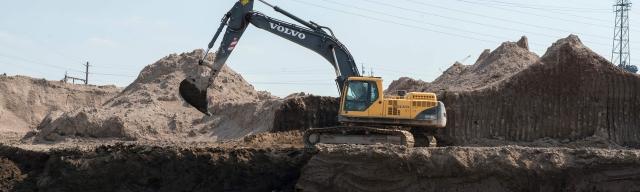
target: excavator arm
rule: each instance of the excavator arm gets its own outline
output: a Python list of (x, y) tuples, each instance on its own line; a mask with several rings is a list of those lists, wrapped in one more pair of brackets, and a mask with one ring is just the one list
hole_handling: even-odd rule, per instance
[[(200, 77), (188, 77), (181, 82), (179, 92), (186, 102), (205, 114), (210, 115), (208, 108), (207, 90), (212, 84), (228, 58), (237, 45), (248, 25), (251, 24), (259, 28), (267, 31), (314, 51), (327, 60), (334, 68), (337, 77), (336, 82), (341, 95), (347, 77), (360, 76), (354, 60), (352, 56), (344, 45), (337, 40), (330, 29), (312, 22), (307, 22), (276, 6), (272, 6), (262, 0), (258, 0), (271, 7), (276, 11), (305, 26), (301, 26), (272, 18), (261, 13), (253, 10), (253, 0), (239, 0), (223, 18), (219, 28), (209, 44), (204, 56), (199, 62), (200, 65), (205, 65), (211, 68), (211, 72), (207, 80), (204, 80)], [(212, 64), (208, 64), (203, 61), (210, 49), (214, 46), (215, 42), (226, 25), (226, 30)], [(329, 34), (324, 30), (329, 30)]]

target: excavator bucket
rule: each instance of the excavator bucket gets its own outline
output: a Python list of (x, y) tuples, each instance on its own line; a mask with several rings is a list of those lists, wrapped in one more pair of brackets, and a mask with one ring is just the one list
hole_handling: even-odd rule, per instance
[(197, 86), (194, 78), (188, 78), (183, 80), (180, 84), (179, 88), (179, 92), (182, 98), (188, 103), (199, 111), (211, 117), (211, 113), (208, 110), (207, 88), (202, 89)]

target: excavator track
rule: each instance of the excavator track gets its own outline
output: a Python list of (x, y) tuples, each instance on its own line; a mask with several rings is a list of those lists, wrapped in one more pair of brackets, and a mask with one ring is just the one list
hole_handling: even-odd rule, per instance
[(313, 148), (317, 144), (361, 144), (365, 145), (382, 144), (386, 144), (386, 143), (406, 146), (407, 147), (413, 147), (415, 142), (413, 136), (409, 131), (394, 129), (385, 129), (361, 126), (335, 126), (337, 127), (313, 128), (306, 131), (303, 137), (306, 148)]

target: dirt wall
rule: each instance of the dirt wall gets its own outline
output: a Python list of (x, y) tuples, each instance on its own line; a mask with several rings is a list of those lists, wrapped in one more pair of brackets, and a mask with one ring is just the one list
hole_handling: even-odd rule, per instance
[(480, 147), (408, 148), (393, 146), (370, 146), (366, 147), (344, 145), (322, 147), (303, 169), (297, 187), (303, 191), (633, 191), (640, 190), (640, 151), (630, 150), (547, 148), (503, 147), (489, 148)]
[[(34, 152), (23, 150), (14, 150), (9, 147), (0, 145), (0, 167), (12, 164), (21, 164), (26, 165), (30, 162), (44, 168), (30, 173), (22, 180), (12, 183), (11, 187), (17, 191), (175, 191), (293, 191), (295, 183), (299, 176), (301, 168), (311, 156), (297, 149), (268, 149), (262, 148), (254, 149), (246, 148), (190, 147), (127, 145), (117, 144), (108, 146), (103, 146), (88, 150), (72, 149), (58, 149), (52, 150), (44, 161), (37, 159), (20, 159), (21, 154)], [(27, 173), (28, 167), (23, 165), (21, 173)], [(3, 164), (5, 156), (8, 161)], [(14, 173), (20, 171), (12, 169)]]
[(603, 58), (584, 46), (575, 35), (554, 43), (540, 61), (498, 85), (476, 91), (447, 93), (441, 96), (447, 107), (448, 125), (442, 132), (443, 139), (454, 145), (462, 145), (477, 139), (492, 139), (512, 141), (532, 141), (543, 138), (549, 138), (572, 141), (592, 137), (602, 137), (624, 146), (640, 146), (640, 114), (636, 113), (640, 108), (640, 77), (619, 70)]
[[(118, 143), (107, 145), (55, 148), (45, 152), (37, 152), (0, 145), (0, 178), (15, 178), (0, 181), (0, 189), (11, 189), (15, 191), (522, 191), (640, 191), (640, 150), (585, 148), (536, 148), (512, 146), (492, 147), (463, 147), (409, 148), (391, 145), (360, 146), (356, 145), (321, 145), (318, 150), (305, 150), (301, 148), (285, 148), (267, 144), (260, 144), (261, 138), (251, 138), (234, 144), (216, 143), (158, 143), (154, 144)], [(246, 141), (253, 147), (247, 149)]]
[(339, 102), (338, 98), (325, 96), (303, 95), (294, 95), (286, 98), (281, 106), (275, 111), (272, 132), (277, 132), (295, 130), (305, 130), (311, 128), (318, 128), (338, 125), (337, 124), (337, 119), (339, 107)]

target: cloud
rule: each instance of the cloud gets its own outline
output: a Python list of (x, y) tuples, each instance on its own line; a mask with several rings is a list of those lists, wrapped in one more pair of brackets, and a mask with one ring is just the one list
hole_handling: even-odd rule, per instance
[(93, 37), (86, 40), (87, 44), (94, 47), (100, 47), (113, 48), (118, 46), (118, 43), (110, 39), (98, 37)]

